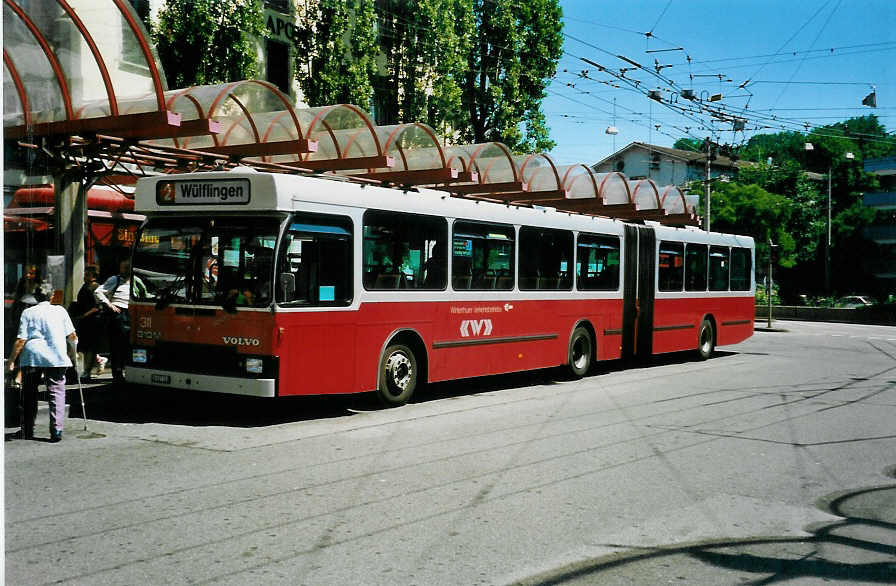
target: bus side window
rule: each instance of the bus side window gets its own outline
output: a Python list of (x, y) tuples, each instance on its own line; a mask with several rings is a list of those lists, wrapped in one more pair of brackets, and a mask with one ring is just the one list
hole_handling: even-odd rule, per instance
[(661, 241), (659, 248), (658, 273), (658, 289), (661, 291), (682, 291), (684, 280), (684, 243), (676, 242)]
[(353, 297), (352, 282), (352, 224), (349, 218), (322, 216), (308, 214), (296, 214), (282, 242), (276, 281), (278, 302), (288, 304), (311, 305), (349, 305)]
[(446, 264), (447, 224), (444, 218), (439, 217), (370, 210), (364, 214), (363, 241), (363, 257), (364, 287), (369, 290), (420, 289), (438, 290), (447, 288), (447, 275)]
[(707, 291), (708, 256), (708, 245), (688, 243), (686, 247), (685, 272), (685, 289), (688, 291)]
[(573, 257), (573, 233), (563, 230), (522, 227), (520, 231), (520, 289), (570, 289), (572, 284), (570, 269)]
[(513, 290), (514, 256), (514, 230), (512, 226), (500, 224), (490, 224), (457, 220), (454, 225), (452, 252), (452, 283), (455, 290)]
[(730, 271), (729, 248), (720, 246), (710, 246), (710, 252), (709, 273), (710, 277), (709, 282), (711, 291), (725, 291), (729, 289), (729, 275)]
[(619, 281), (620, 244), (618, 236), (598, 235), (581, 233), (578, 237), (576, 270), (577, 286), (579, 290), (619, 290)]

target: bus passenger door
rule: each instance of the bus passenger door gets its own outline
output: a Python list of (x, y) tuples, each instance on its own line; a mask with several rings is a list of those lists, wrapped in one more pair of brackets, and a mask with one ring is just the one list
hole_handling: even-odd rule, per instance
[(622, 349), (622, 358), (643, 357), (651, 355), (652, 347), (655, 287), (655, 233), (651, 227), (626, 225), (624, 253), (625, 257)]

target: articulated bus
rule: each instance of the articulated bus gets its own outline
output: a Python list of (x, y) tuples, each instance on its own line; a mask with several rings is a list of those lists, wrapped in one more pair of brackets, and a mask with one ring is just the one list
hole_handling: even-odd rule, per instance
[(595, 361), (691, 350), (705, 360), (717, 346), (738, 343), (752, 335), (754, 312), (754, 243), (752, 238), (585, 215), (452, 197), (444, 192), (425, 189), (406, 190), (322, 177), (264, 173), (238, 167), (235, 171), (143, 178), (137, 183), (137, 209), (148, 216), (134, 246), (131, 312), (133, 352), (126, 373), (130, 384), (269, 397), (375, 391), (387, 405), (402, 405), (422, 383), (566, 365), (576, 377), (587, 373)]

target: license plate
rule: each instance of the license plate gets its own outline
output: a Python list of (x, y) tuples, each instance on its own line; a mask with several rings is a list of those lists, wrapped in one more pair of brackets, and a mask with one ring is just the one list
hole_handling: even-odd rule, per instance
[(170, 375), (156, 374), (151, 374), (151, 382), (161, 384), (170, 384), (171, 380)]

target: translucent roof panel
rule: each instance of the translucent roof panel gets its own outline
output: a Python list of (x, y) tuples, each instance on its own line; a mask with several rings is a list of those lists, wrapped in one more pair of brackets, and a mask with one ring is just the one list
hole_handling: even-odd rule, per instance
[[(9, 61), (4, 67), (13, 69), (5, 74), (14, 91), (18, 80), (22, 82), (31, 123), (50, 123), (69, 119), (102, 117), (117, 114), (156, 111), (163, 107), (164, 76), (138, 17), (129, 3), (118, 0), (8, 0), (4, 3), (3, 26), (3, 46)], [(23, 112), (18, 115), (12, 110), (3, 118), (6, 127), (30, 122)], [(14, 108), (10, 100), (4, 105)]]
[(501, 143), (495, 142), (451, 146), (444, 148), (446, 161), (459, 160), (464, 160), (468, 166), (467, 170), (478, 173), (478, 182), (482, 184), (521, 181), (519, 172), (512, 155), (507, 147)]
[(24, 111), (12, 76), (17, 75), (23, 86), (33, 122), (50, 122), (67, 119), (63, 90), (50, 62), (50, 58), (39, 43), (37, 38), (27, 26), (22, 18), (11, 9), (9, 5), (3, 4), (3, 41), (4, 49), (14, 68), (14, 73), (7, 72), (4, 64), (4, 118), (4, 125), (25, 124)]
[[(123, 13), (114, 0), (67, 0), (69, 4), (83, 24), (96, 46), (106, 67), (117, 100), (155, 94), (158, 88), (160, 95), (164, 88), (164, 76), (160, 76), (160, 69), (154, 61), (146, 39), (146, 34), (128, 2), (120, 3), (127, 13)], [(132, 110), (131, 113), (159, 110), (161, 105), (158, 101), (147, 105), (141, 110)]]
[(605, 204), (610, 205), (628, 204), (633, 203), (626, 176), (618, 172), (594, 174), (599, 187), (599, 193)]
[(24, 109), (20, 98), (9, 72), (4, 65), (3, 74), (3, 104), (4, 126), (15, 126), (25, 124)]
[(374, 126), (367, 114), (357, 106), (345, 104), (299, 109), (295, 111), (301, 129), (306, 139), (318, 141), (317, 151), (308, 154), (305, 159), (312, 161), (334, 159), (346, 157), (377, 156), (383, 154), (381, 145), (374, 130)]
[(562, 166), (557, 168), (557, 172), (560, 178), (562, 188), (567, 191), (569, 198), (595, 198), (599, 197), (598, 184), (594, 176), (594, 172), (586, 165), (582, 164), (576, 164), (574, 165)]
[[(73, 107), (76, 110), (86, 102), (106, 101), (106, 107), (100, 109), (101, 115), (108, 115), (111, 111), (108, 105), (109, 97), (103, 75), (86, 40), (70, 22), (66, 25), (61, 24), (71, 20), (58, 2), (48, 2), (40, 0), (20, 0), (18, 4), (33, 23), (54, 54), (65, 77)], [(7, 40), (4, 34), (4, 47), (10, 55), (15, 55), (16, 48), (7, 46)], [(54, 119), (62, 119), (57, 114)]]
[(683, 214), (687, 213), (686, 208), (686, 203), (683, 194), (678, 187), (672, 185), (662, 187), (661, 194), (661, 204), (663, 209), (670, 214)]
[(419, 123), (412, 123), (389, 126), (377, 126), (373, 128), (385, 154), (394, 158), (394, 166), (390, 171), (401, 171), (445, 168), (447, 161), (436, 134), (429, 126)]
[(629, 181), (629, 185), (633, 200), (638, 210), (644, 210), (661, 209), (661, 205), (659, 197), (659, 191), (654, 181), (647, 179)]
[(561, 181), (556, 168), (553, 162), (547, 155), (541, 154), (535, 154), (531, 155), (514, 157), (514, 161), (521, 174), (523, 182), (528, 184), (529, 191), (555, 191), (561, 189)]

